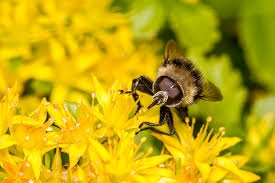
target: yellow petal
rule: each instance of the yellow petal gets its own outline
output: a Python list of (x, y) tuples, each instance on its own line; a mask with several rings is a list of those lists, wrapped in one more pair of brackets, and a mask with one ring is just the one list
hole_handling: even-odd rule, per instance
[(257, 175), (253, 173), (247, 171), (241, 170), (240, 169), (240, 174), (243, 181), (246, 182), (255, 182), (259, 180), (260, 180), (260, 176)]
[(17, 161), (16, 163), (16, 158), (13, 157), (15, 156), (10, 155), (8, 148), (4, 148), (6, 149), (0, 149), (0, 163), (2, 168), (11, 176), (16, 176), (16, 174), (18, 170)]
[(21, 115), (19, 115), (15, 116), (12, 120), (12, 124), (22, 124), (36, 126), (42, 125), (44, 122), (45, 121), (37, 121), (29, 117)]
[(75, 172), (73, 177), (75, 177), (79, 179), (81, 183), (82, 182), (87, 182), (85, 181), (87, 176), (83, 169), (82, 168), (78, 166), (76, 172)]
[(6, 148), (11, 146), (15, 144), (16, 144), (16, 142), (14, 138), (11, 136), (6, 134), (1, 136), (0, 137), (0, 149)]
[(60, 84), (56, 84), (55, 86), (54, 84), (54, 87), (51, 93), (51, 101), (54, 103), (63, 103), (66, 98), (66, 96), (67, 96), (69, 92), (69, 88), (64, 85)]
[(96, 89), (95, 93), (96, 92), (97, 101), (98, 100), (100, 105), (102, 106), (104, 111), (106, 110), (108, 102), (108, 95), (107, 93), (99, 82), (95, 76), (92, 76), (95, 89)]
[(214, 164), (223, 168), (229, 171), (234, 174), (239, 176), (240, 175), (240, 171), (236, 165), (230, 160), (224, 157), (218, 157), (214, 160)]
[(33, 111), (30, 115), (31, 118), (39, 122), (39, 123), (43, 124), (43, 122), (45, 122), (47, 115), (47, 107), (48, 103), (46, 99), (47, 98), (43, 98), (40, 104), (35, 111)]
[(91, 138), (89, 138), (89, 142), (91, 143), (91, 146), (94, 147), (89, 150), (97, 151), (98, 155), (104, 160), (102, 161), (109, 161), (111, 159), (110, 155), (103, 145), (98, 142), (98, 141)]
[(158, 182), (157, 180), (157, 183), (174, 183), (177, 181), (175, 179), (169, 178), (163, 177), (165, 178), (161, 178)]
[(248, 162), (249, 158), (245, 156), (237, 155), (233, 155), (235, 156), (231, 156), (227, 158), (230, 159), (236, 166), (240, 168), (241, 167)]
[(104, 115), (96, 110), (96, 109), (90, 111), (95, 115), (96, 119), (97, 118), (102, 121), (104, 121)]
[(56, 61), (58, 61), (62, 60), (65, 56), (66, 55), (65, 50), (61, 44), (57, 40), (51, 39), (50, 41), (49, 39), (50, 50), (52, 51), (50, 51), (52, 59)]
[(184, 159), (185, 155), (184, 157), (184, 151), (181, 144), (179, 143), (178, 139), (175, 138), (175, 137), (160, 135), (155, 133), (151, 134), (156, 137), (156, 138), (160, 140), (164, 143), (166, 147), (169, 151), (174, 157)]
[(165, 168), (154, 167), (154, 168), (145, 169), (138, 172), (144, 175), (157, 175), (163, 177), (172, 177), (173, 175), (173, 173), (171, 169)]
[(146, 183), (144, 182), (148, 183), (146, 182), (150, 183), (150, 181), (148, 180), (149, 179), (141, 175), (135, 174), (133, 176), (132, 174), (132, 178), (131, 176), (129, 182), (140, 183)]
[(244, 182), (239, 179), (225, 179), (221, 182), (224, 183), (242, 183)]
[(40, 168), (42, 164), (42, 160), (41, 155), (39, 151), (31, 150), (32, 151), (28, 150), (24, 150), (24, 152), (25, 156), (29, 159), (28, 160), (32, 166), (35, 176), (35, 177), (38, 181), (40, 174)]
[(215, 183), (221, 180), (221, 179), (225, 177), (225, 176), (228, 172), (229, 171), (225, 169), (217, 166), (216, 166), (212, 167), (212, 168), (207, 180), (208, 183)]
[(220, 144), (222, 144), (222, 150), (226, 149), (235, 145), (241, 141), (241, 139), (237, 137), (225, 137), (221, 138)]
[(238, 169), (238, 168), (230, 159), (223, 157), (217, 157), (215, 160), (215, 164), (227, 170), (236, 175), (244, 182), (252, 182), (260, 179), (260, 177), (254, 174), (253, 173)]
[(59, 110), (52, 105), (50, 103), (47, 108), (50, 116), (54, 119), (55, 124), (61, 128), (66, 128), (66, 124), (65, 124), (63, 119), (65, 119), (60, 110)]
[(53, 160), (51, 168), (52, 168), (52, 170), (56, 172), (57, 171), (62, 171), (62, 161), (59, 148), (56, 148), (56, 153)]
[(79, 160), (79, 159), (84, 153), (86, 151), (87, 145), (82, 143), (78, 143), (80, 144), (72, 144), (67, 148), (63, 150), (69, 154), (70, 166), (70, 167), (74, 167), (77, 163)]
[(209, 176), (211, 169), (210, 165), (207, 163), (202, 162), (195, 160), (196, 166), (197, 166), (199, 170), (202, 175), (203, 180), (207, 180), (207, 179)]
[(160, 155), (158, 156), (154, 156), (137, 160), (137, 163), (141, 165), (140, 166), (138, 170), (146, 169), (149, 168), (154, 167), (158, 165), (171, 158), (173, 157), (169, 155)]

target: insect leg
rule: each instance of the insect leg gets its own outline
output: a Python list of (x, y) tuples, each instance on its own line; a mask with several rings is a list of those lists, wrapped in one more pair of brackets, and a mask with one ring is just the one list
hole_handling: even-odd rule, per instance
[(142, 131), (145, 130), (149, 129), (159, 134), (167, 135), (170, 136), (174, 134), (175, 132), (175, 128), (174, 130), (172, 115), (170, 109), (164, 106), (162, 106), (161, 109), (162, 109), (160, 113), (160, 117), (159, 124), (150, 123), (148, 122), (144, 122), (140, 124), (140, 126), (141, 128), (143, 124), (146, 124), (150, 126), (162, 126), (160, 125), (164, 124), (165, 120), (167, 120), (169, 129), (170, 131), (170, 133), (167, 133), (159, 130), (152, 127), (148, 127), (144, 128), (137, 132), (135, 133), (137, 134)]
[[(153, 95), (152, 86), (153, 88), (153, 81), (148, 78), (145, 76), (141, 76), (133, 80), (132, 83), (131, 91), (126, 91), (120, 90), (121, 93), (132, 94), (133, 97), (136, 102), (139, 98), (139, 96), (136, 92), (136, 91), (140, 91), (147, 94), (152, 95)], [(138, 107), (136, 113), (140, 110), (142, 106), (139, 100), (137, 103)]]
[(139, 126), (139, 128), (143, 128), (141, 127), (145, 124), (151, 126), (160, 126), (164, 124), (165, 123), (165, 119), (168, 111), (169, 109), (167, 107), (163, 106), (161, 106), (160, 111), (160, 117), (159, 122), (158, 124), (149, 122), (142, 122)]
[(169, 111), (167, 113), (167, 123), (170, 131), (169, 136), (173, 135), (175, 132), (174, 124), (173, 121), (173, 117), (171, 112), (168, 108)]
[(183, 122), (187, 116), (188, 117), (189, 117), (188, 112), (188, 108), (186, 107), (181, 106), (176, 108), (178, 116), (180, 117)]

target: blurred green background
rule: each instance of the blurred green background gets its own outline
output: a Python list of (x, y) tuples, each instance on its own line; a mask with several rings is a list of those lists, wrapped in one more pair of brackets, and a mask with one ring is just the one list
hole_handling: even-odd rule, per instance
[[(57, 9), (50, 17), (52, 7), (38, 4), (39, 11), (25, 17), (21, 17), (25, 22), (20, 21), (21, 13), (29, 8), (25, 8), (26, 2), (18, 9), (7, 9), (12, 2), (4, 1), (0, 3), (0, 85), (1, 93), (16, 80), (19, 84), (22, 99), (27, 111), (31, 111), (32, 104), (40, 102), (37, 98), (46, 97), (51, 101), (58, 102), (79, 98), (91, 102), (90, 94), (93, 89), (90, 83), (90, 73), (94, 74), (108, 86), (116, 79), (122, 80), (126, 83), (130, 83), (131, 79), (140, 75), (147, 75), (155, 79), (157, 68), (161, 65), (163, 56), (165, 43), (170, 39), (174, 39), (184, 48), (186, 55), (206, 77), (220, 88), (224, 97), (223, 101), (218, 103), (201, 101), (189, 107), (190, 115), (202, 122), (208, 116), (212, 116), (211, 127), (217, 130), (221, 127), (225, 127), (227, 136), (238, 136), (244, 140), (233, 151), (247, 155), (250, 159), (249, 163), (245, 168), (261, 176), (260, 182), (275, 182), (275, 121), (274, 117), (275, 109), (275, 86), (274, 82), (275, 64), (275, 0), (269, 0), (230, 0), (134, 0), (110, 0), (97, 3), (89, 3), (87, 6), (77, 2), (61, 10)], [(151, 137), (146, 146), (160, 147), (162, 143)], [(19, 12), (17, 21), (4, 19), (7, 14), (13, 14), (13, 11)], [(41, 36), (29, 38), (28, 29)], [(123, 54), (115, 54), (123, 49)], [(36, 9), (30, 6), (31, 10)]]

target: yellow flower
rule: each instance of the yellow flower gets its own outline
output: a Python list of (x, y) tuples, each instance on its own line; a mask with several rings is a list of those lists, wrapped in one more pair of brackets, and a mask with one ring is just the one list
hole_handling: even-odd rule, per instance
[(96, 124), (97, 120), (94, 116), (89, 108), (84, 104), (75, 107), (79, 107), (79, 115), (76, 120), (65, 108), (64, 105), (49, 105), (49, 113), (54, 122), (57, 126), (61, 128), (61, 130), (58, 134), (57, 141), (63, 148), (63, 152), (69, 153), (70, 166), (71, 168), (75, 166), (79, 160), (81, 156), (85, 153), (90, 143), (89, 144), (90, 139), (98, 137), (96, 130)]
[(247, 158), (243, 156), (233, 156), (228, 154), (224, 155), (220, 155), (220, 152), (234, 145), (240, 141), (240, 139), (236, 137), (223, 137), (225, 131), (222, 127), (219, 133), (214, 134), (212, 129), (208, 134), (207, 132), (209, 120), (207, 122), (200, 130), (195, 139), (193, 136), (194, 126), (195, 121), (193, 118), (191, 126), (182, 123), (180, 119), (175, 115), (175, 127), (179, 138), (155, 134), (153, 135), (162, 141), (167, 149), (173, 156), (176, 160), (180, 162), (179, 168), (176, 168), (176, 177), (170, 181), (183, 182), (218, 182), (222, 180), (224, 181), (247, 182), (256, 182), (260, 177), (250, 172), (239, 169), (247, 160)]
[[(80, 99), (88, 103), (89, 97), (89, 93), (93, 90), (91, 80), (91, 73), (97, 75), (99, 79), (103, 81), (106, 86), (110, 86), (114, 80), (119, 79), (125, 84), (134, 77), (138, 77), (140, 73), (145, 73), (150, 77), (155, 77), (157, 66), (161, 65), (163, 59), (155, 54), (158, 50), (161, 43), (155, 42), (135, 46), (135, 42), (128, 21), (128, 15), (120, 13), (111, 8), (112, 0), (104, 0), (99, 2), (95, 0), (90, 1), (86, 0), (74, 0), (67, 2), (52, 0), (47, 1), (37, 0), (33, 1), (31, 5), (25, 0), (15, 0), (13, 3), (7, 0), (0, 1), (0, 24), (1, 28), (0, 33), (0, 91), (7, 87), (11, 82), (18, 81), (20, 89), (24, 87), (27, 81), (34, 82), (43, 82), (48, 84), (52, 88), (46, 95), (50, 95), (50, 100), (55, 103), (61, 103), (65, 100), (76, 101)], [(35, 95), (39, 96), (40, 87), (34, 87)], [(136, 67), (146, 64), (150, 65), (150, 67)]]
[[(0, 182), (7, 183), (13, 183), (17, 182), (28, 183), (30, 182), (35, 183), (41, 183), (41, 181), (37, 180), (36, 179), (31, 165), (28, 161), (27, 159), (23, 160), (19, 159), (14, 158), (16, 157), (9, 157), (9, 161), (5, 160), (3, 160), (1, 161), (3, 166), (2, 166), (5, 171), (6, 171), (5, 173), (6, 175), (4, 180)], [(14, 159), (16, 159), (16, 163), (11, 163), (11, 159), (13, 159), (13, 161), (15, 161)]]
[(42, 164), (42, 155), (48, 151), (54, 148), (57, 144), (55, 139), (57, 134), (54, 132), (47, 132), (48, 128), (53, 124), (52, 118), (46, 121), (47, 117), (47, 108), (50, 103), (43, 99), (37, 109), (28, 116), (20, 115), (14, 116), (13, 121), (12, 119), (12, 124), (9, 129), (11, 135), (16, 142), (16, 145), (24, 152), (25, 158), (29, 161), (32, 166), (36, 179), (38, 179), (40, 172), (40, 168)]
[(52, 183), (61, 182), (59, 183), (64, 183), (69, 181), (70, 173), (68, 169), (67, 170), (62, 166), (62, 162), (61, 155), (59, 148), (56, 148), (56, 151), (54, 156), (52, 162), (51, 168), (49, 169), (44, 166), (41, 167), (41, 175), (40, 180), (41, 178), (42, 182)]
[(18, 95), (17, 84), (15, 84), (10, 90), (10, 87), (4, 95), (0, 102), (0, 112), (1, 110), (0, 117), (0, 134), (5, 134), (8, 128), (9, 124), (11, 124), (11, 120), (15, 112), (16, 107), (18, 104)]
[(131, 95), (121, 95), (118, 90), (121, 88), (118, 82), (115, 83), (110, 91), (107, 93), (103, 88), (96, 78), (97, 77), (93, 77), (93, 80), (95, 88), (95, 96), (98, 101), (99, 105), (96, 105), (92, 113), (102, 122), (100, 125), (100, 130), (104, 136), (110, 137), (114, 135), (119, 135), (132, 128), (136, 128), (140, 122), (134, 117), (130, 118), (132, 113), (132, 117), (136, 109), (136, 104), (133, 99)]
[(16, 143), (15, 141), (10, 135), (6, 134), (7, 131), (13, 117), (15, 112), (15, 110), (18, 104), (18, 97), (17, 88), (17, 84), (15, 84), (12, 88), (7, 90), (0, 102), (0, 149), (6, 148)]
[(134, 140), (134, 132), (129, 133), (125, 132), (119, 137), (111, 139), (107, 142), (102, 145), (100, 145), (104, 153), (104, 158), (96, 159), (94, 155), (95, 152), (94, 149), (89, 149), (90, 157), (91, 159), (90, 166), (92, 170), (91, 178), (92, 182), (96, 182), (98, 183), (102, 182), (106, 183), (110, 182), (127, 183), (132, 183), (155, 182), (162, 177), (172, 177), (172, 171), (164, 167), (162, 168), (158, 166), (172, 157), (169, 155), (163, 155), (147, 157), (151, 154), (152, 150), (153, 149), (149, 149), (145, 154), (143, 152), (139, 152), (139, 148), (146, 139), (142, 139), (142, 142), (137, 146)]

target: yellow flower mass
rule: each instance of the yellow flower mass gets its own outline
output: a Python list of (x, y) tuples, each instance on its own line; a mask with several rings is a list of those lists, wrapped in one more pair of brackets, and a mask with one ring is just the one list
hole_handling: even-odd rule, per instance
[[(151, 147), (144, 150), (143, 145), (149, 141), (146, 137), (142, 137), (138, 143), (135, 134), (140, 123), (144, 121), (158, 122), (158, 114), (153, 110), (141, 110), (135, 117), (136, 103), (130, 95), (121, 95), (117, 90), (129, 87), (130, 81), (144, 72), (148, 77), (154, 78), (157, 67), (162, 59), (156, 53), (163, 43), (153, 40), (148, 42), (142, 41), (137, 45), (130, 27), (127, 14), (118, 12), (112, 5), (112, 0), (75, 0), (67, 1), (49, 0), (45, 1), (41, 0), (0, 0), (0, 94), (1, 98), (0, 105), (0, 181), (7, 183), (44, 183), (69, 182), (76, 183), (80, 182), (103, 183), (162, 183), (179, 182), (184, 183), (225, 182), (254, 182), (259, 180), (259, 176), (240, 168), (248, 161), (248, 157), (222, 152), (240, 141), (237, 137), (224, 137), (224, 129), (217, 133), (212, 131), (208, 132), (208, 121), (200, 130), (198, 134), (194, 134), (194, 120), (190, 126), (175, 116), (175, 127), (178, 134), (170, 137), (151, 133), (163, 143), (162, 151), (156, 155)], [(183, 0), (189, 4), (195, 4), (200, 2), (195, 0)], [(145, 95), (141, 100), (148, 102)]]
[[(133, 138), (140, 119), (131, 116), (135, 102), (131, 102), (128, 95), (122, 95), (114, 93), (116, 82), (110, 92), (106, 92), (94, 76), (97, 97), (99, 103), (89, 106), (83, 103), (71, 105), (71, 109), (67, 108), (70, 104), (62, 105), (53, 104), (42, 99), (41, 104), (30, 114), (16, 114), (16, 106), (18, 98), (18, 90), (16, 85), (7, 91), (1, 102), (1, 109), (9, 111), (8, 115), (1, 113), (1, 119), (10, 121), (6, 130), (10, 133), (5, 133), (0, 136), (0, 153), (1, 177), (4, 182), (22, 182), (26, 181), (33, 182), (119, 182), (135, 182), (139, 183), (150, 182), (216, 182), (220, 181), (243, 182), (253, 182), (259, 179), (257, 175), (240, 169), (248, 159), (244, 156), (226, 154), (221, 156), (220, 152), (238, 143), (241, 139), (234, 137), (230, 138), (224, 137), (224, 128), (219, 133), (207, 132), (208, 122), (201, 129), (195, 138), (193, 137), (194, 125), (194, 119), (191, 126), (176, 119), (175, 126), (179, 137), (174, 136), (170, 137), (157, 134), (153, 134), (163, 142), (167, 153), (151, 156), (152, 151), (151, 147), (145, 152), (140, 151), (140, 147), (147, 140), (143, 137), (138, 145)], [(68, 154), (69, 159), (68, 163), (64, 164), (59, 151)], [(126, 125), (111, 125), (115, 122), (122, 122)], [(126, 114), (121, 112), (126, 108), (130, 108)], [(146, 112), (144, 112), (143, 120), (146, 118)], [(73, 107), (75, 112), (69, 112)]]
[[(14, 1), (4, 0), (0, 2), (0, 90), (2, 92), (16, 81), (18, 82), (19, 91), (23, 91), (24, 83), (31, 81), (32, 86), (38, 95), (50, 95), (51, 102), (62, 102), (65, 100), (69, 100), (73, 101), (77, 99), (88, 102), (92, 90), (91, 73), (95, 74), (100, 80), (104, 81), (106, 86), (110, 86), (116, 79), (120, 79), (124, 84), (128, 84), (129, 78), (137, 76), (141, 71), (147, 73), (150, 77), (154, 76), (158, 58), (154, 53), (157, 51), (155, 45), (141, 44), (136, 48), (133, 44), (134, 40), (130, 29), (127, 16), (110, 9), (111, 0), (96, 1), (82, 0), (64, 1), (49, 0), (51, 1), (35, 0), (30, 3), (26, 0), (18, 0)], [(151, 67), (143, 67), (137, 68), (136, 65), (151, 65)], [(31, 98), (26, 98), (27, 100), (36, 101)]]

